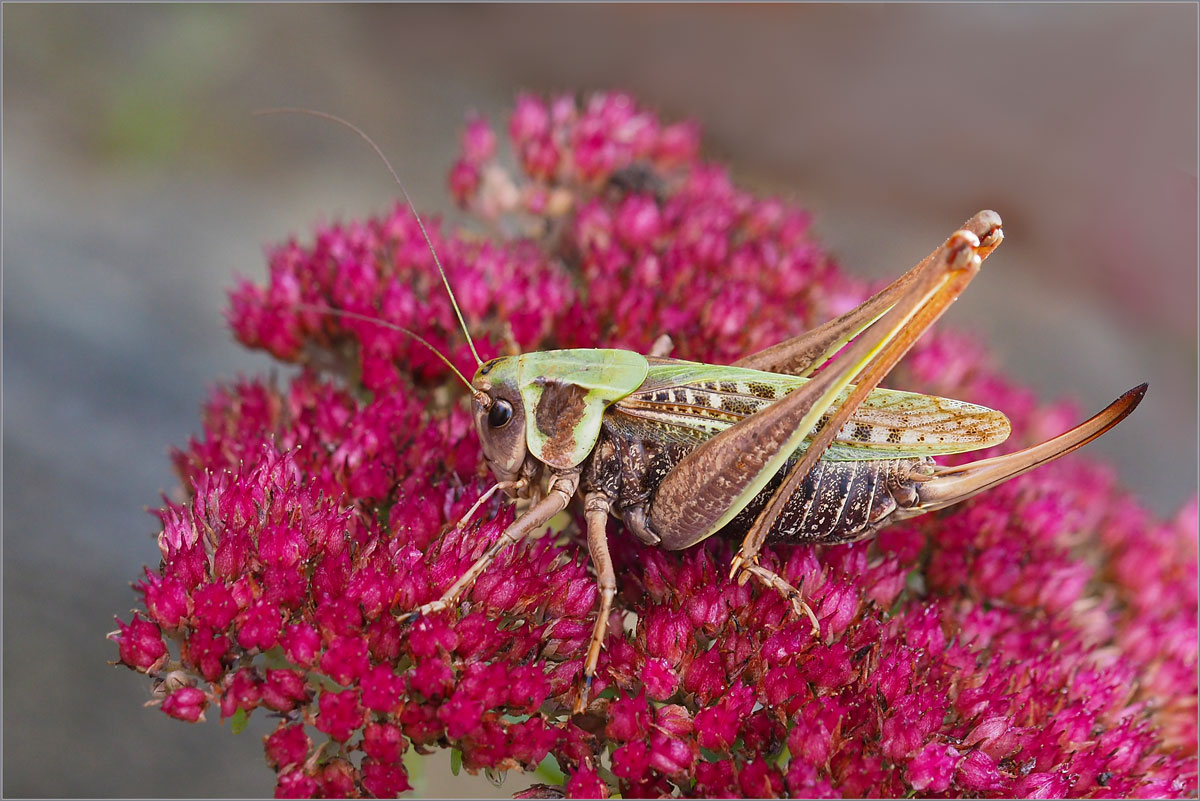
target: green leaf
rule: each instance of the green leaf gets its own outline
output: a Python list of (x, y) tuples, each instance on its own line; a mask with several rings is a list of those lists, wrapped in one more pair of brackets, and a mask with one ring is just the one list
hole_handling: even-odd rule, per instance
[(231, 719), (231, 725), (232, 733), (236, 735), (244, 731), (248, 724), (249, 720), (249, 715), (244, 708), (238, 707)]
[(461, 750), (457, 748), (452, 748), (450, 754), (450, 764), (452, 775), (458, 776), (460, 772), (462, 764), (462, 754)]
[(536, 770), (536, 775), (546, 779), (552, 784), (558, 786), (565, 785), (566, 777), (553, 754), (548, 754), (541, 762)]
[(426, 791), (428, 780), (426, 768), (426, 758), (411, 748), (405, 751), (402, 758), (404, 767), (408, 774), (410, 783), (413, 788), (413, 798), (425, 797), (429, 795)]

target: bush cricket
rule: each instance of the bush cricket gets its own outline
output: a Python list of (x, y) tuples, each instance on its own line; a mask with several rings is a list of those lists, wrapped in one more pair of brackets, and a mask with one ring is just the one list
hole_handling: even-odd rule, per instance
[[(1003, 413), (957, 400), (879, 388), (878, 384), (965, 288), (1003, 238), (1000, 216), (981, 210), (911, 270), (854, 309), (806, 333), (721, 367), (617, 349), (556, 350), (480, 360), (437, 254), (432, 255), (479, 368), (469, 382), (440, 352), (416, 333), (384, 321), (326, 307), (301, 306), (308, 310), (372, 321), (404, 332), (436, 353), (468, 388), (484, 457), (497, 481), (458, 523), (461, 527), (497, 490), (530, 505), (440, 598), (400, 617), (411, 619), (450, 608), (502, 551), (543, 526), (580, 496), (586, 522), (586, 537), (599, 588), (600, 601), (574, 712), (584, 712), (618, 585), (606, 538), (607, 517), (616, 517), (643, 543), (672, 550), (686, 549), (716, 534), (742, 539), (729, 573), (742, 584), (752, 578), (786, 596), (797, 616), (806, 616), (819, 635), (818, 619), (796, 588), (757, 560), (766, 541), (811, 544), (843, 543), (868, 537), (890, 523), (945, 508), (1083, 446), (1127, 417), (1144, 397), (1146, 383), (1129, 390), (1089, 420), (1052, 439), (1020, 451), (953, 467), (936, 466), (933, 457), (985, 449), (1005, 441), (1011, 428)], [(262, 113), (301, 112), (335, 121), (358, 133), (387, 164), (380, 149), (357, 127), (332, 115), (300, 109), (275, 109)], [(394, 170), (387, 165), (415, 215), (416, 209)]]

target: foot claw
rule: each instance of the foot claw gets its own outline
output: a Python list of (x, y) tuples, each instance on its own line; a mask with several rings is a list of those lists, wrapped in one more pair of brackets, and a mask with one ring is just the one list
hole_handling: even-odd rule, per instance
[(593, 676), (589, 675), (585, 679), (577, 697), (572, 714), (577, 715), (582, 714), (586, 709), (590, 696), (590, 691), (593, 680)]
[(806, 614), (812, 626), (812, 634), (815, 638), (820, 636), (820, 627), (819, 622), (812, 608), (798, 596), (792, 598), (793, 609), (798, 618)]
[(746, 558), (740, 552), (732, 559), (729, 575), (730, 581), (736, 579), (739, 586), (744, 586), (751, 577), (751, 572), (748, 566), (757, 565), (757, 556)]
[(449, 605), (441, 601), (437, 601), (420, 606), (416, 609), (396, 616), (397, 620), (402, 624), (416, 621), (421, 618), (448, 608)]

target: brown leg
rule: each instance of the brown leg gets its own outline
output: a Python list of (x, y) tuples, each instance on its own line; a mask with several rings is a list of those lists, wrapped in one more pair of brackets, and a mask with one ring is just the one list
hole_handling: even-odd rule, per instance
[[(800, 481), (822, 455), (843, 424), (922, 332), (933, 323), (980, 269), (980, 241), (972, 232), (959, 230), (910, 279), (904, 292), (886, 313), (853, 342), (839, 358), (839, 367), (825, 369), (767, 408), (745, 418), (694, 448), (661, 480), (648, 514), (651, 529), (661, 538), (662, 547), (673, 550), (689, 547), (718, 531), (746, 507), (780, 472), (788, 460), (809, 441), (803, 458), (751, 530), (735, 563), (735, 570), (756, 555), (764, 537)], [(834, 409), (828, 421), (821, 422)]]
[(502, 534), (438, 600), (423, 605), (414, 611), (399, 616), (401, 620), (410, 620), (447, 609), (456, 602), (458, 596), (472, 584), (501, 552), (547, 522), (566, 507), (578, 484), (579, 474), (577, 470), (571, 473), (559, 475), (553, 479), (547, 496), (530, 508), (510, 525)]
[[(842, 347), (885, 313), (910, 289), (913, 279), (941, 252), (939, 248), (891, 284), (856, 308), (801, 335), (771, 346), (734, 362), (733, 366), (801, 376), (806, 376), (829, 359)], [(981, 211), (965, 222), (961, 228), (976, 235), (980, 239), (979, 256), (984, 260), (1003, 239), (1000, 216), (993, 211)]]
[(792, 469), (753, 524), (732, 564), (731, 576), (755, 562), (767, 534), (802, 481), (828, 447), (838, 432), (862, 402), (914, 343), (936, 320), (962, 291), (978, 270), (981, 260), (979, 253), (980, 242), (972, 232), (960, 230), (951, 236), (928, 265), (926, 274), (920, 275), (913, 283), (911, 289), (877, 324), (883, 335), (869, 335), (857, 340), (845, 355), (850, 367), (842, 370), (825, 370), (796, 392), (804, 391), (827, 380), (839, 394), (853, 382), (854, 388), (837, 409), (815, 432), (803, 456)]
[(592, 493), (587, 496), (585, 503), (585, 514), (587, 525), (587, 537), (590, 555), (597, 574), (597, 581), (600, 597), (599, 611), (595, 622), (583, 675), (583, 683), (573, 713), (581, 714), (587, 705), (591, 688), (617, 587), (615, 573), (607, 545), (606, 526), (609, 510), (609, 501), (602, 493)]
[(794, 612), (797, 616), (806, 615), (811, 623), (813, 636), (819, 636), (820, 630), (818, 619), (810, 606), (804, 601), (800, 590), (791, 586), (787, 581), (774, 572), (756, 563), (752, 562), (742, 567), (742, 573), (738, 581), (742, 583), (752, 576), (768, 587), (774, 589), (791, 602)]
[(494, 485), (483, 493), (456, 525), (456, 529), (464, 529), (475, 514), (497, 491), (521, 488), (525, 483), (525, 479), (513, 481), (501, 481)]

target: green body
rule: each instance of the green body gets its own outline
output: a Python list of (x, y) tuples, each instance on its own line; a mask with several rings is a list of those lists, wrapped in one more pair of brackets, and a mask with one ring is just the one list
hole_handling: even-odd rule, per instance
[[(709, 438), (750, 415), (762, 411), (811, 379), (750, 369), (647, 357), (631, 351), (611, 349), (577, 349), (537, 352), (487, 361), (475, 375), (516, 390), (522, 402), (528, 452), (541, 462), (562, 470), (580, 465), (588, 456), (598, 440), (605, 412), (615, 403), (624, 415), (642, 420), (666, 436)], [(1003, 442), (1011, 429), (1004, 415), (985, 407), (944, 398), (894, 390), (874, 389), (821, 458), (827, 460), (871, 460), (943, 455), (977, 450)], [(787, 455), (804, 451), (809, 437), (804, 437)], [(829, 410), (831, 414), (854, 386), (847, 387)]]

